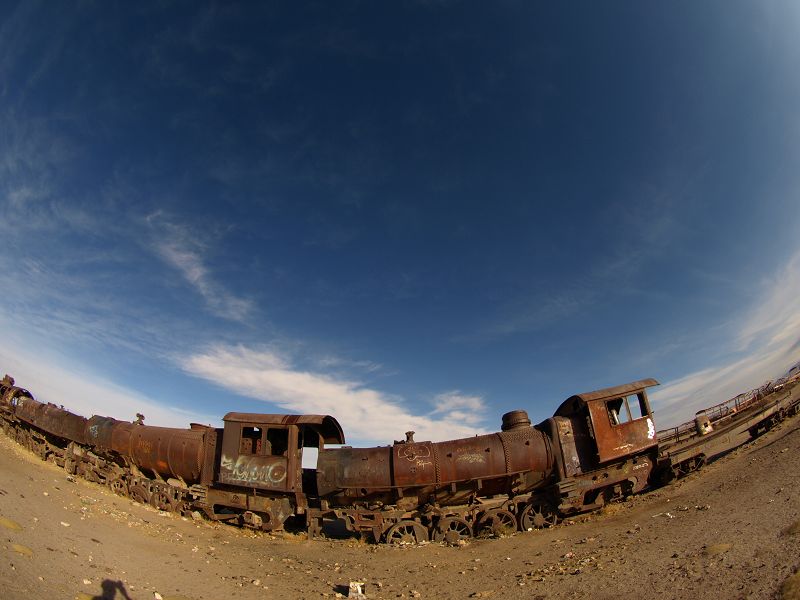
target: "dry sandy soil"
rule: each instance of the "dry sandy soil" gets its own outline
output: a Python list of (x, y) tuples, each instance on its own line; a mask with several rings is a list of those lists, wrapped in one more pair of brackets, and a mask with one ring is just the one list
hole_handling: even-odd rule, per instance
[(80, 480), (70, 481), (61, 469), (39, 460), (0, 433), (0, 597), (7, 599), (114, 599), (333, 598), (352, 580), (366, 581), (367, 598), (645, 598), (773, 598), (782, 596), (800, 599), (800, 575), (793, 575), (800, 564), (800, 417), (794, 417), (760, 438), (745, 445), (676, 484), (548, 530), (477, 541), (457, 548), (436, 544), (408, 547), (377, 546), (350, 540), (309, 541), (301, 534), (268, 535), (169, 515), (116, 496), (103, 487)]

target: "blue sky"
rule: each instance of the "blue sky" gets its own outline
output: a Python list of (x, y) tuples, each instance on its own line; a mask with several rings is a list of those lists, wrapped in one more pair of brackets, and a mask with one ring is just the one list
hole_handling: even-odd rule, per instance
[(531, 2), (290, 3), (279, 5), (3, 3), (0, 7), (0, 216), (4, 225), (0, 263), (1, 366), (40, 397), (82, 412), (130, 418), (140, 410), (151, 424), (217, 423), (227, 411), (331, 413), (341, 419), (351, 443), (388, 443), (414, 428), (418, 438), (442, 439), (498, 429), (502, 412), (523, 407), (539, 422), (571, 394), (653, 376), (663, 383), (653, 397), (659, 427), (688, 419), (696, 409), (728, 398), (780, 375), (800, 357), (800, 9), (795, 2), (535, 3)]

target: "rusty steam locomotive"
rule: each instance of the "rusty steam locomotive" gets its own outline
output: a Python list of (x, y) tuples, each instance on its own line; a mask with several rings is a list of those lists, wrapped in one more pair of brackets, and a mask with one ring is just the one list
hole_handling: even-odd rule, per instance
[[(320, 535), (325, 520), (340, 519), (350, 531), (388, 542), (435, 540), (455, 541), (484, 532), (496, 533), (552, 526), (562, 516), (598, 508), (611, 500), (641, 491), (652, 479), (658, 460), (658, 442), (646, 389), (658, 383), (653, 378), (570, 397), (560, 405), (554, 416), (533, 427), (525, 411), (517, 410), (503, 415), (501, 432), (442, 442), (414, 441), (412, 431), (391, 446), (368, 448), (340, 447), (346, 442), (341, 426), (333, 416), (227, 413), (223, 429), (192, 423), (189, 429), (157, 427), (100, 416), (85, 418), (52, 404), (41, 403), (7, 376), (0, 383), (0, 421), (7, 433), (39, 456), (89, 480), (106, 485), (115, 492), (166, 511), (200, 511), (210, 518), (265, 530), (281, 529), (289, 518), (307, 528), (310, 536)], [(317, 469), (302, 468), (303, 449), (318, 449)]]

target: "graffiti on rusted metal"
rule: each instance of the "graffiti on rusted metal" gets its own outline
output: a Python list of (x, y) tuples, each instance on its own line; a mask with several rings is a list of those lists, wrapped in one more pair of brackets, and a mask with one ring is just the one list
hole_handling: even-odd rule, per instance
[(270, 461), (264, 457), (241, 455), (234, 458), (223, 455), (220, 464), (220, 480), (225, 483), (238, 483), (259, 484), (271, 487), (279, 486), (285, 481), (287, 474), (286, 461), (279, 458)]

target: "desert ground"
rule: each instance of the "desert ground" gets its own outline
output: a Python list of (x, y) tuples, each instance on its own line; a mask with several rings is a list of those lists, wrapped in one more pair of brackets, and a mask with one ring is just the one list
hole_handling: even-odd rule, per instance
[(435, 543), (401, 547), (369, 544), (353, 539), (308, 540), (304, 534), (265, 534), (159, 512), (115, 495), (100, 485), (70, 478), (55, 465), (44, 463), (0, 433), (0, 576), (2, 599), (176, 599), (332, 598), (345, 596), (350, 581), (365, 581), (367, 598), (499, 598), (539, 599), (550, 598), (800, 598), (800, 482), (800, 417), (795, 417), (677, 483), (549, 529), (494, 539), (480, 539), (458, 547)]

